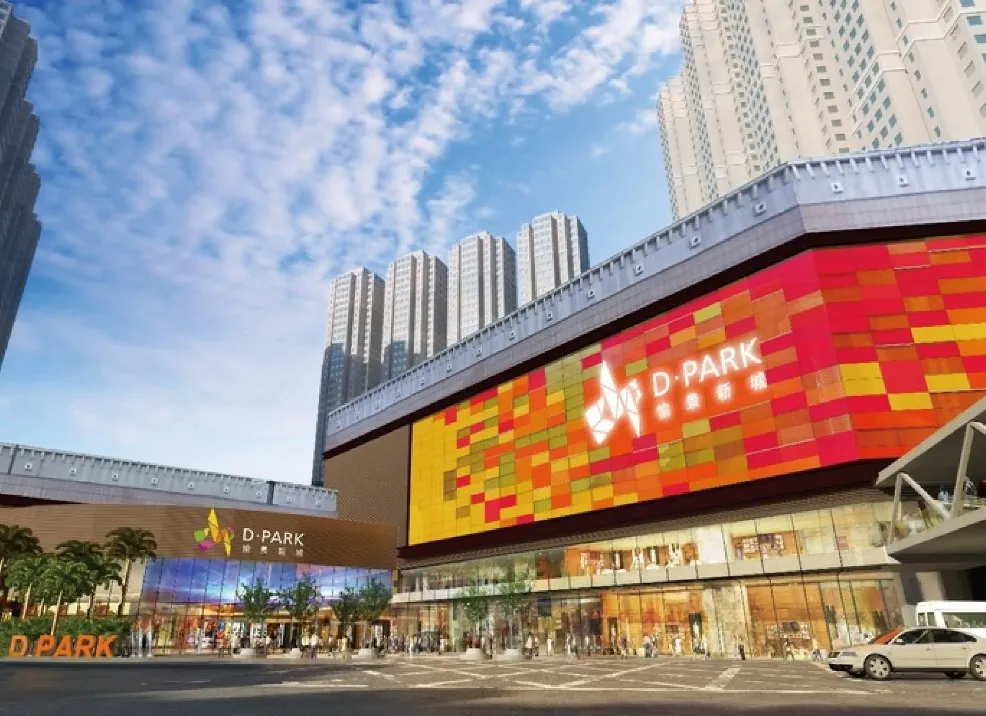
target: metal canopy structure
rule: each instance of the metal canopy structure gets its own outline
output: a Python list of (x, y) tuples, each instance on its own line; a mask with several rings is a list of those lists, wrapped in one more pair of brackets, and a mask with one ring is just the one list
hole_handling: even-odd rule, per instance
[[(876, 486), (894, 491), (893, 523), (888, 551), (890, 556), (904, 564), (934, 566), (938, 568), (966, 568), (986, 564), (986, 500), (978, 496), (979, 485), (986, 476), (986, 398), (982, 398), (902, 457), (879, 473)], [(918, 504), (917, 512), (905, 513), (905, 493), (913, 493)]]

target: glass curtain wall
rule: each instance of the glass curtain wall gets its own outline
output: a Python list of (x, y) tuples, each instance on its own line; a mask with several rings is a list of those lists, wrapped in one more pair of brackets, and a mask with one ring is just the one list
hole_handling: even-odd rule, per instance
[[(390, 571), (325, 566), (210, 559), (174, 559), (162, 558), (148, 562), (143, 571), (138, 599), (128, 606), (127, 612), (136, 616), (136, 629), (151, 636), (154, 648), (164, 652), (205, 651), (214, 650), (223, 634), (230, 633), (234, 640), (247, 638), (248, 625), (242, 613), (242, 603), (237, 594), (242, 585), (259, 579), (272, 591), (288, 589), (304, 576), (310, 575), (318, 586), (322, 604), (314, 624), (308, 624), (308, 630), (317, 629), (323, 641), (340, 636), (338, 623), (333, 617), (331, 604), (346, 587), (358, 589), (373, 579), (389, 586), (392, 580)], [(299, 625), (293, 626), (287, 612), (274, 611), (264, 627), (255, 626), (255, 631), (265, 628), (275, 648), (290, 648), (297, 644)]]
[[(826, 574), (699, 582), (643, 588), (630, 587), (550, 594), (532, 594), (530, 615), (523, 620), (523, 631), (537, 636), (543, 654), (550, 638), (555, 654), (565, 653), (577, 645), (582, 654), (612, 654), (624, 635), (632, 652), (643, 655), (648, 641), (657, 655), (687, 656), (709, 652), (711, 656), (737, 658), (741, 656), (798, 659), (824, 658), (828, 651), (856, 643), (903, 624), (900, 598), (890, 573), (842, 575)], [(438, 629), (433, 652), (442, 638), (451, 649), (462, 650), (464, 637), (472, 628), (457, 602), (442, 604), (400, 605), (391, 608), (395, 632), (409, 627), (408, 635)]]

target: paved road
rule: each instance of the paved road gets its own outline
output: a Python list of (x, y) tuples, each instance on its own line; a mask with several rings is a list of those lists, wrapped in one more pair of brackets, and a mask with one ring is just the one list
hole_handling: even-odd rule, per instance
[(558, 658), (519, 663), (469, 663), (450, 658), (426, 658), (390, 659), (368, 663), (321, 660), (314, 663), (272, 659), (260, 663), (164, 660), (149, 662), (23, 664), (0, 662), (0, 716), (50, 716), (72, 714), (119, 716), (232, 716), (281, 713), (293, 716), (333, 713), (364, 715), (490, 716), (551, 713), (591, 716), (616, 713), (676, 715), (789, 716), (796, 707), (798, 716), (913, 716), (983, 714), (986, 709), (986, 682), (952, 681), (933, 675), (896, 678), (882, 684), (838, 675), (806, 662), (708, 661), (685, 659), (593, 659), (576, 662)]

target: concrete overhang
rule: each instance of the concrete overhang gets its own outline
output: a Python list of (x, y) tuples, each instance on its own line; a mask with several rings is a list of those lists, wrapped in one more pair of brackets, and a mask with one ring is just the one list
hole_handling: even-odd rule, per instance
[(928, 530), (896, 540), (888, 546), (888, 555), (902, 564), (917, 568), (942, 569), (966, 569), (986, 564), (986, 510), (978, 509), (945, 521)]
[[(950, 490), (956, 480), (956, 476), (962, 456), (963, 445), (968, 439), (969, 455), (966, 474), (974, 480), (986, 477), (986, 432), (967, 439), (968, 426), (975, 424), (986, 427), (986, 397), (968, 408), (918, 445), (879, 473), (876, 486), (886, 490), (894, 489), (897, 475), (904, 473), (918, 484), (927, 487), (948, 486)], [(983, 543), (982, 550), (986, 553), (986, 543)]]

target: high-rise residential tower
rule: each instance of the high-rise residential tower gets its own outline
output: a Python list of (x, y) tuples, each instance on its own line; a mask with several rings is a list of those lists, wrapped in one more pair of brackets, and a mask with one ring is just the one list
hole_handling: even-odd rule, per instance
[(378, 384), (380, 380), (380, 358), (384, 302), (384, 280), (363, 267), (343, 274), (331, 282), (328, 295), (326, 338), (323, 357), (316, 428), (315, 450), (312, 479), (313, 484), (322, 484), (322, 456), (325, 433), (325, 421), (327, 413)]
[(680, 24), (683, 63), (680, 75), (661, 89), (657, 108), (673, 215), (680, 218), (781, 163), (795, 159), (943, 140), (961, 139), (986, 135), (986, 2), (968, 0), (688, 0)]
[(34, 206), (40, 187), (40, 179), (30, 159), (40, 124), (25, 96), (37, 58), (37, 43), (30, 35), (29, 25), (13, 15), (10, 2), (0, 1), (0, 366), (5, 353), (41, 232), (41, 226), (34, 212)]
[(448, 268), (441, 260), (423, 251), (418, 251), (399, 258), (388, 266), (385, 289), (382, 344), (381, 348), (382, 380), (388, 380), (398, 376), (421, 361), (446, 348), (448, 284)]
[(450, 346), (517, 309), (516, 273), (516, 260), (514, 250), (505, 239), (495, 237), (485, 231), (470, 235), (452, 248), (448, 266), (448, 312), (447, 341)]
[(556, 211), (536, 216), (531, 223), (523, 225), (517, 235), (517, 268), (518, 304), (523, 305), (548, 292), (588, 270), (589, 264), (587, 233), (578, 217)]

